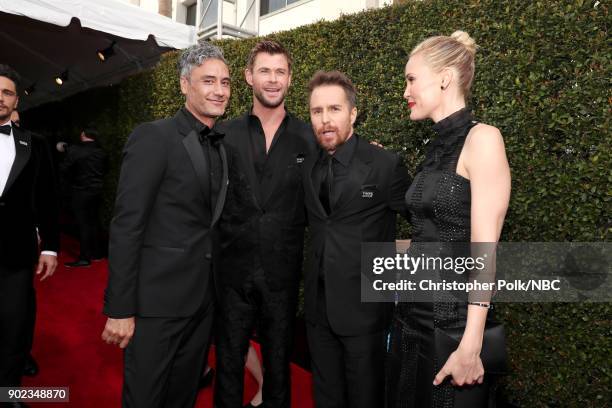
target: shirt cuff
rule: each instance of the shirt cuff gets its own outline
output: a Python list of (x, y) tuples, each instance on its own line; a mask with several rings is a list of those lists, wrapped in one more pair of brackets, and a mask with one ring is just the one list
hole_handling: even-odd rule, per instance
[(53, 251), (41, 251), (41, 255), (49, 255), (57, 257), (57, 252)]

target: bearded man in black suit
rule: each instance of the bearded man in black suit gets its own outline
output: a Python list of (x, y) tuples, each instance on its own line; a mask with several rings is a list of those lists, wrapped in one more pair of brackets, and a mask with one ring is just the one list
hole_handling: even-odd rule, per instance
[(140, 125), (134, 130), (125, 146), (113, 220), (110, 229), (109, 262), (109, 280), (105, 295), (104, 313), (108, 318), (102, 337), (107, 342), (125, 348), (123, 402), (125, 407), (191, 407), (195, 405), (199, 379), (210, 337), (214, 309), (213, 268), (216, 261), (217, 243), (216, 227), (224, 204), (228, 181), (228, 160), (218, 132), (214, 128), (216, 118), (224, 113), (230, 94), (229, 69), (219, 48), (205, 42), (185, 50), (179, 60), (181, 90), (187, 101), (174, 117)]
[[(45, 279), (53, 274), (57, 265), (57, 253), (59, 249), (58, 207), (55, 176), (49, 149), (44, 138), (15, 126), (10, 119), (19, 102), (19, 75), (8, 66), (0, 64), (0, 386), (20, 386), (25, 360), (28, 355), (33, 321), (32, 316), (35, 299), (33, 284), (33, 269)], [(37, 229), (40, 236), (40, 245), (38, 244)]]
[(305, 201), (309, 221), (310, 247), (305, 275), (305, 315), (307, 322), (307, 334), (313, 373), (314, 397), (317, 408), (334, 407), (367, 408), (383, 406), (385, 334), (389, 321), (391, 304), (361, 302), (361, 242), (391, 242), (395, 240), (397, 214), (406, 214), (404, 196), (409, 184), (409, 175), (399, 156), (369, 143), (354, 132), (353, 125), (357, 115), (355, 89), (349, 78), (339, 72), (317, 72), (309, 83), (309, 95), (311, 123), (320, 147), (319, 152), (305, 161), (303, 170)]

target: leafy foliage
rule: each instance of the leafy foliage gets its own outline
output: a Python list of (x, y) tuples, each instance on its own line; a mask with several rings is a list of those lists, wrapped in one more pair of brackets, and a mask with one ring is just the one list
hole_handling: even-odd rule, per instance
[[(403, 70), (410, 50), (424, 38), (461, 29), (473, 36), (479, 44), (471, 105), (480, 120), (501, 128), (513, 174), (512, 197), (502, 237), (505, 241), (605, 241), (609, 240), (612, 190), (610, 111), (612, 100), (608, 4), (604, 1), (570, 0), (544, 1), (498, 0), (425, 0), (369, 11), (272, 35), (290, 50), (294, 59), (293, 82), (287, 101), (288, 109), (307, 121), (308, 117), (306, 83), (316, 70), (338, 69), (348, 74), (357, 86), (359, 114), (357, 132), (401, 153), (412, 171), (422, 158), (424, 142), (434, 136), (429, 123), (411, 123), (402, 97), (404, 85)], [(499, 306), (499, 316), (506, 322), (512, 371), (503, 388), (508, 400), (523, 407), (604, 407), (612, 394), (610, 365), (612, 325), (610, 304), (555, 304), (541, 305), (515, 304)], [(183, 103), (178, 84), (175, 53), (166, 54), (155, 70), (122, 81), (116, 94), (117, 115), (111, 125), (113, 169), (109, 184), (114, 187), (118, 174), (122, 145), (136, 123), (172, 115)], [(247, 54), (257, 39), (220, 41), (232, 73), (232, 98), (226, 117), (235, 117), (250, 107), (251, 94), (243, 75)], [(77, 99), (65, 101), (66, 110), (74, 109)], [(103, 110), (98, 119), (108, 121), (109, 117)]]

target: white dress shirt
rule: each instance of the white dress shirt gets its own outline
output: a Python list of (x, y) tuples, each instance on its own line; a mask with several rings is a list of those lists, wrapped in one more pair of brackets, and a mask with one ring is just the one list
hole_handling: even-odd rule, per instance
[(16, 153), (11, 121), (1, 124), (11, 126), (11, 130), (10, 135), (0, 134), (0, 196), (2, 196), (12, 167), (15, 159)]
[[(0, 197), (4, 194), (4, 190), (13, 165), (16, 157), (16, 152), (14, 139), (12, 126), (12, 122), (10, 120), (0, 125), (11, 125), (11, 130), (10, 135), (0, 134)], [(50, 255), (57, 256), (56, 251), (42, 251), (40, 255)]]

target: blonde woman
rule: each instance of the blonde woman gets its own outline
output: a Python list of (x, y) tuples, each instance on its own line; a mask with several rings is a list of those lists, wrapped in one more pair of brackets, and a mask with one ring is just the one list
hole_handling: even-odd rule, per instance
[[(413, 225), (412, 246), (427, 242), (482, 242), (493, 243), (498, 241), (509, 201), (511, 177), (502, 137), (498, 128), (475, 121), (465, 103), (474, 75), (475, 42), (466, 32), (456, 31), (450, 36), (437, 36), (426, 39), (413, 50), (405, 68), (406, 87), (404, 97), (407, 101), (411, 120), (432, 119), (437, 136), (428, 146), (425, 159), (417, 169), (417, 174), (406, 195), (406, 201)], [(484, 369), (481, 357), (483, 335), (490, 310), (489, 302), (443, 302), (444, 294), (432, 294), (431, 302), (409, 303), (397, 303), (388, 344), (387, 387), (387, 408), (406, 407), (471, 407), (487, 407), (494, 403), (494, 382)], [(456, 349), (446, 357), (440, 358), (435, 337), (439, 330), (451, 330), (460, 330), (463, 335)]]

